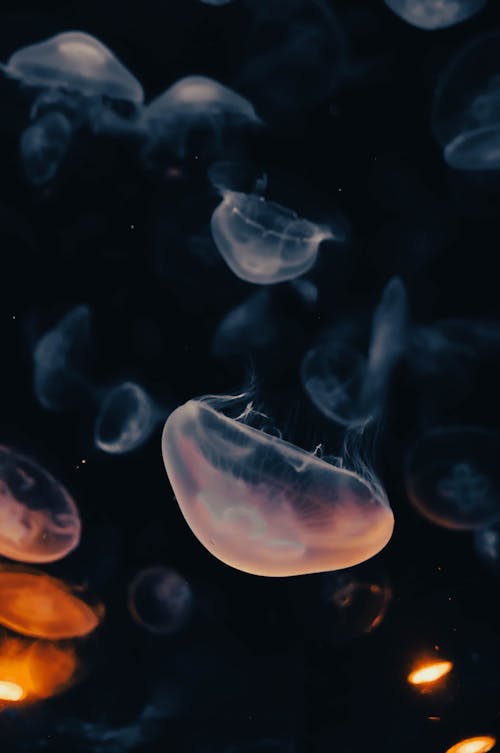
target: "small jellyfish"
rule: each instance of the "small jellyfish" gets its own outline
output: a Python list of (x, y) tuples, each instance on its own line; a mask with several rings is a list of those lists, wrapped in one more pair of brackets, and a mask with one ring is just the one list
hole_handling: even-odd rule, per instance
[(474, 427), (435, 428), (422, 436), (408, 455), (405, 472), (407, 493), (411, 501), (420, 513), (434, 523), (445, 528), (471, 530), (486, 527), (500, 518), (500, 476), (498, 468), (498, 454), (500, 447), (500, 436), (493, 432)]
[(79, 402), (87, 387), (82, 377), (82, 359), (89, 347), (91, 314), (88, 306), (83, 305), (74, 308), (52, 329), (45, 333), (36, 344), (33, 356), (34, 365), (33, 384), (35, 395), (42, 406), (48, 410), (58, 411), (66, 409)]
[(223, 192), (223, 199), (213, 213), (211, 221), (211, 230), (214, 241), (223, 258), (236, 276), (248, 282), (264, 285), (274, 284), (299, 277), (312, 268), (316, 261), (320, 244), (323, 240), (335, 238), (332, 231), (327, 227), (300, 218), (295, 212), (255, 194), (246, 194), (228, 190)]
[(500, 576), (500, 524), (498, 523), (487, 527), (479, 529), (475, 533), (474, 540), (475, 550), (478, 556), (493, 573)]
[(479, 736), (463, 739), (447, 749), (446, 753), (488, 753), (496, 746), (496, 738), (492, 736), (486, 735), (484, 736)]
[(153, 400), (141, 386), (132, 382), (125, 382), (116, 386), (107, 393), (102, 402), (96, 421), (94, 435), (96, 446), (104, 452), (115, 454), (123, 454), (135, 450), (148, 440), (159, 420), (159, 413)]
[(419, 663), (418, 666), (411, 671), (407, 678), (408, 682), (415, 686), (420, 686), (427, 689), (437, 684), (439, 686), (443, 680), (447, 677), (453, 668), (453, 663), (447, 660), (442, 661), (427, 661), (423, 663)]
[(500, 59), (498, 52), (500, 41), (500, 32), (496, 31), (477, 38), (470, 43), (450, 62), (441, 75), (434, 94), (432, 117), (433, 132), (443, 149), (444, 159), (450, 167), (465, 171), (500, 170)]
[(462, 22), (477, 14), (486, 4), (487, 0), (385, 0), (386, 5), (401, 18), (411, 25), (424, 30), (433, 30), (446, 28)]
[(256, 575), (287, 576), (341, 569), (367, 560), (380, 551), (391, 538), (394, 522), (393, 515), (383, 490), (351, 471), (336, 467), (275, 436), (271, 436), (242, 422), (248, 415), (248, 409), (237, 419), (230, 418), (215, 407), (217, 399), (189, 400), (173, 412), (165, 424), (162, 441), (163, 457), (167, 473), (182, 512), (192, 531), (209, 552), (232, 567)]
[(232, 2), (234, 0), (200, 0), (203, 4), (213, 6), (223, 6), (228, 4)]
[(52, 640), (58, 640), (86, 636), (95, 630), (101, 621), (104, 611), (101, 606), (92, 608), (78, 596), (63, 582), (44, 573), (2, 565), (0, 569), (0, 624), (17, 633), (28, 636)]
[(64, 114), (57, 112), (49, 112), (25, 129), (21, 137), (20, 144), (21, 157), (26, 176), (31, 184), (37, 186), (46, 184), (56, 175), (68, 149), (72, 134), (72, 126)]
[(168, 568), (159, 566), (149, 568), (139, 573), (132, 582), (129, 589), (129, 609), (135, 621), (153, 633), (160, 635), (169, 635), (177, 632), (185, 626), (191, 616), (193, 605), (193, 595), (189, 584), (180, 574)]
[(56, 561), (64, 557), (79, 545), (81, 531), (81, 522), (75, 502), (62, 485), (34, 461), (4, 446), (0, 446), (0, 555), (19, 561), (37, 563)]

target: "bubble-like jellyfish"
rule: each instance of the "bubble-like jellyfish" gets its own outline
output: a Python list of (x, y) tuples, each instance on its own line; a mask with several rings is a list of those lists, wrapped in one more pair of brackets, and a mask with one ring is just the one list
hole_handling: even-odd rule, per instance
[(462, 170), (484, 171), (500, 169), (500, 59), (498, 52), (500, 41), (500, 31), (495, 31), (475, 39), (453, 58), (441, 75), (435, 90), (432, 117), (433, 132), (443, 149), (444, 159), (450, 167)]
[(390, 539), (395, 521), (384, 491), (352, 471), (337, 467), (279, 438), (255, 429), (244, 422), (248, 409), (237, 419), (229, 418), (217, 408), (222, 404), (215, 398), (191, 399), (172, 413), (165, 424), (162, 441), (162, 448), (165, 467), (181, 510), (192, 531), (209, 552), (230, 566), (253, 574), (271, 576), (288, 576), (339, 569), (363, 562), (378, 553)]
[(301, 218), (291, 210), (255, 194), (246, 194), (228, 190), (223, 192), (223, 199), (213, 213), (211, 221), (211, 230), (214, 241), (223, 258), (236, 276), (246, 281), (258, 284), (269, 285), (293, 279), (302, 275), (312, 268), (316, 261), (320, 244), (323, 240), (335, 238), (329, 228)]
[(420, 438), (408, 455), (405, 473), (407, 491), (411, 501), (420, 513), (434, 523), (449, 529), (478, 529), (489, 525), (500, 518), (500, 475), (498, 463), (498, 455), (500, 448), (500, 436), (494, 432), (474, 427), (434, 428)]
[(80, 540), (81, 530), (81, 522), (75, 502), (63, 486), (36, 462), (5, 446), (0, 446), (0, 555), (19, 561), (37, 563), (57, 561), (76, 548)]
[(475, 550), (480, 560), (496, 575), (500, 575), (500, 523), (496, 523), (485, 528), (481, 528), (475, 532), (474, 541)]
[(153, 633), (160, 635), (169, 635), (177, 632), (185, 626), (191, 616), (193, 607), (193, 597), (190, 585), (182, 576), (175, 571), (165, 567), (160, 566), (149, 568), (139, 573), (132, 582), (129, 589), (129, 609), (135, 621)]
[(486, 4), (487, 0), (385, 0), (386, 5), (401, 18), (410, 24), (424, 30), (435, 30), (449, 27), (462, 22), (477, 14)]
[(81, 399), (82, 393), (87, 391), (87, 387), (82, 377), (83, 360), (89, 346), (91, 319), (91, 313), (88, 306), (82, 305), (74, 308), (52, 329), (45, 333), (38, 341), (35, 347), (33, 357), (34, 364), (33, 383), (35, 395), (42, 406), (48, 410), (60, 411), (70, 407)]
[(332, 332), (328, 339), (307, 352), (301, 365), (301, 380), (306, 392), (316, 407), (327, 417), (344, 426), (363, 426), (378, 416), (384, 406), (385, 394), (393, 369), (403, 353), (406, 346), (408, 313), (408, 305), (405, 287), (399, 278), (392, 278), (386, 286), (373, 316), (370, 341), (367, 358), (343, 333), (338, 338)]
[(62, 581), (40, 572), (3, 565), (0, 568), (0, 624), (19, 634), (43, 639), (56, 640), (86, 636), (95, 630), (102, 618), (104, 613), (102, 606), (91, 607)]
[(133, 382), (125, 382), (116, 386), (107, 393), (102, 401), (96, 421), (94, 435), (96, 446), (102, 451), (113, 454), (121, 454), (133, 451), (138, 448), (148, 440), (160, 419), (159, 413), (155, 403), (146, 391), (139, 385)]

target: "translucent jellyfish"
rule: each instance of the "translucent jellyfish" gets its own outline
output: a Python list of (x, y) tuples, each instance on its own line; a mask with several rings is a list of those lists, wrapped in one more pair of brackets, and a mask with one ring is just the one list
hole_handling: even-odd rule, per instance
[(496, 433), (473, 427), (436, 428), (423, 435), (408, 455), (406, 467), (406, 488), (411, 501), (421, 514), (436, 524), (451, 529), (471, 529), (483, 528), (500, 518), (500, 475), (498, 465), (498, 454), (500, 447), (500, 438)]
[(164, 425), (162, 448), (165, 467), (181, 510), (192, 531), (208, 551), (228, 565), (252, 574), (272, 576), (289, 576), (344, 568), (367, 560), (381, 550), (391, 538), (394, 520), (388, 501), (383, 491), (353, 472), (332, 465), (275, 436), (264, 433), (242, 422), (248, 410), (237, 420), (228, 417), (216, 409), (217, 399), (189, 400), (175, 410)]
[(327, 340), (307, 352), (301, 365), (301, 379), (305, 390), (313, 403), (324, 415), (338, 423), (347, 426), (364, 425), (378, 416), (385, 403), (385, 395), (393, 369), (406, 348), (408, 313), (407, 297), (405, 288), (400, 278), (392, 278), (386, 286), (373, 317), (369, 348), (367, 358), (344, 334), (337, 338), (333, 332)]
[(386, 5), (400, 17), (408, 23), (421, 29), (428, 30), (434, 30), (449, 27), (469, 19), (481, 10), (486, 4), (487, 0), (385, 0)]
[(475, 537), (474, 541), (476, 553), (489, 569), (497, 575), (500, 575), (500, 523), (480, 529), (475, 532)]
[(410, 684), (427, 688), (436, 684), (441, 684), (442, 680), (450, 673), (453, 668), (453, 663), (449, 661), (446, 660), (442, 661), (428, 661), (420, 664), (410, 672), (407, 679)]
[(4, 565), (0, 567), (0, 624), (19, 634), (45, 639), (56, 640), (86, 636), (95, 630), (103, 617), (104, 611), (101, 606), (91, 607), (71, 590), (65, 583), (44, 573)]
[(223, 199), (212, 215), (211, 229), (214, 242), (227, 264), (236, 276), (249, 282), (268, 285), (294, 279), (310, 270), (316, 261), (320, 244), (324, 239), (334, 239), (331, 229), (300, 218), (295, 212), (255, 194), (246, 194), (227, 190), (223, 194)]
[(46, 114), (32, 125), (25, 129), (21, 137), (20, 144), (21, 157), (26, 175), (30, 183), (34, 185), (42, 185), (50, 181), (56, 174), (67, 152), (72, 137), (72, 126), (64, 114), (56, 112), (51, 112)]
[(479, 171), (500, 169), (500, 59), (498, 52), (500, 41), (500, 32), (496, 31), (477, 38), (464, 48), (449, 64), (441, 75), (434, 96), (432, 122), (434, 133), (444, 152), (444, 159), (450, 167), (462, 170), (474, 170)]
[(113, 454), (122, 454), (135, 450), (148, 440), (160, 419), (160, 415), (155, 403), (145, 390), (139, 385), (133, 382), (125, 382), (116, 386), (106, 394), (100, 408), (96, 421), (94, 435), (96, 446), (102, 451)]
[(153, 633), (161, 635), (167, 635), (175, 633), (184, 627), (191, 615), (193, 606), (192, 592), (189, 584), (183, 577), (173, 570), (160, 566), (147, 569), (139, 573), (131, 583), (129, 591), (129, 609), (135, 621)]
[(75, 503), (64, 487), (34, 461), (4, 446), (0, 446), (0, 554), (15, 560), (38, 563), (56, 561), (65, 556), (77, 546), (80, 540), (81, 526), (79, 514)]
[(55, 327), (44, 334), (36, 344), (33, 357), (34, 363), (33, 385), (35, 394), (42, 406), (48, 410), (64, 410), (80, 400), (83, 392), (87, 392), (87, 386), (82, 377), (83, 360), (89, 346), (90, 335), (91, 313), (88, 306), (78, 306), (71, 310)]
[(483, 736), (478, 736), (464, 739), (458, 742), (449, 748), (445, 753), (488, 753), (496, 746), (496, 738), (492, 736), (487, 735)]

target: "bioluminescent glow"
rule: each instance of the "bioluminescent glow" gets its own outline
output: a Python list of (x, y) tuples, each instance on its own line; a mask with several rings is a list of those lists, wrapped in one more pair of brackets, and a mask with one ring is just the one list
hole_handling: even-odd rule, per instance
[(453, 667), (453, 663), (449, 661), (432, 661), (420, 665), (408, 675), (408, 682), (413, 685), (428, 685), (433, 684), (441, 680), (450, 673)]
[(115, 454), (123, 454), (135, 450), (148, 440), (159, 420), (159, 415), (153, 400), (141, 386), (132, 382), (123, 382), (112, 389), (104, 396), (96, 421), (94, 435), (96, 446), (104, 452)]
[(7, 681), (0, 679), (0, 701), (10, 701), (15, 702), (20, 700), (25, 696), (25, 692), (22, 686), (15, 682)]
[(143, 627), (158, 635), (168, 635), (178, 632), (187, 622), (191, 615), (193, 604), (193, 596), (188, 582), (178, 573), (170, 569), (159, 566), (146, 569), (138, 574), (131, 583), (129, 590), (129, 609), (135, 621)]
[(451, 747), (445, 753), (488, 753), (496, 746), (496, 739), (491, 736), (480, 736), (476, 737), (473, 737), (462, 740)]
[(408, 23), (421, 29), (428, 30), (435, 30), (449, 27), (462, 22), (478, 13), (486, 4), (487, 0), (385, 0), (386, 5), (399, 16)]

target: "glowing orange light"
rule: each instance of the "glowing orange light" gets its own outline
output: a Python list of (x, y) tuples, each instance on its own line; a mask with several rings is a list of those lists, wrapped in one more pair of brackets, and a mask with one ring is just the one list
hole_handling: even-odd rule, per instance
[(457, 743), (447, 750), (446, 753), (487, 753), (492, 750), (496, 743), (496, 739), (491, 736), (478, 736), (480, 737), (467, 738)]
[(0, 700), (11, 701), (18, 701), (22, 699), (24, 695), (24, 691), (22, 687), (18, 684), (10, 681), (0, 680)]
[(433, 662), (424, 664), (411, 672), (408, 677), (408, 683), (415, 685), (429, 684), (434, 683), (446, 676), (450, 672), (453, 667), (452, 661), (441, 661), (439, 662)]

